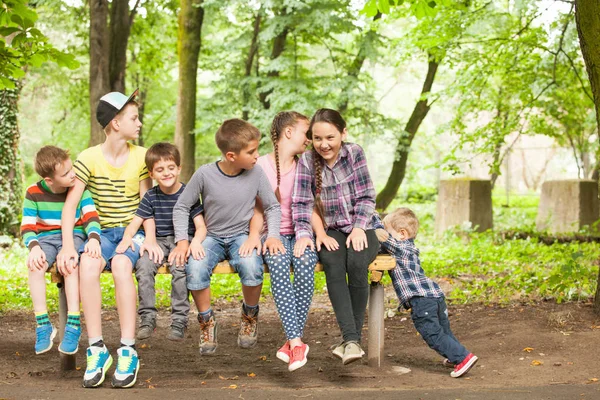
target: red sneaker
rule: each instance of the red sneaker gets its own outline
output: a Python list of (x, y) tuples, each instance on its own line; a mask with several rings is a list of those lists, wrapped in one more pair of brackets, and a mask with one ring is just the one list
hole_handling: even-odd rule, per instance
[(290, 363), (291, 352), (290, 348), (289, 343), (287, 340), (284, 345), (277, 351), (276, 356), (277, 358), (286, 363)]
[(468, 372), (475, 364), (478, 360), (477, 356), (471, 353), (469, 353), (467, 357), (459, 364), (455, 366), (454, 370), (450, 373), (451, 377), (456, 378), (460, 377)]
[(300, 368), (306, 364), (307, 360), (307, 355), (309, 351), (309, 346), (306, 344), (302, 344), (302, 345), (294, 347), (291, 352), (290, 362), (289, 363), (288, 370), (291, 372), (296, 370)]

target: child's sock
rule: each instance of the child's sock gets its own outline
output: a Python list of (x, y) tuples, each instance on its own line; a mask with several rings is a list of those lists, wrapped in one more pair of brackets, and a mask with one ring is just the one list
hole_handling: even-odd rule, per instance
[(209, 309), (203, 312), (199, 312), (198, 315), (198, 321), (200, 322), (205, 321), (203, 322), (208, 322), (213, 314), (214, 316), (212, 308), (209, 308)]
[(81, 329), (80, 314), (79, 312), (68, 312), (68, 316), (66, 324), (67, 325), (78, 330), (80, 330)]
[(101, 336), (97, 336), (99, 337), (91, 337), (88, 339), (89, 345), (90, 346), (100, 347), (104, 347), (103, 337)]
[(135, 339), (129, 339), (121, 338), (120, 344), (121, 342), (121, 347), (130, 347), (134, 349), (135, 351)]
[(259, 308), (258, 304), (254, 306), (251, 306), (247, 305), (244, 301), (243, 306), (243, 312), (248, 316), (253, 317), (257, 315), (259, 310)]
[(42, 311), (44, 312), (36, 312), (35, 314), (37, 325), (37, 327), (51, 325), (47, 311)]

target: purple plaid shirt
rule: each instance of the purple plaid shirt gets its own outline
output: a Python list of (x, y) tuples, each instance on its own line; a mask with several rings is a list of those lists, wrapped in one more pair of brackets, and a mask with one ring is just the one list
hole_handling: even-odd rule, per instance
[[(372, 218), (375, 207), (375, 190), (368, 171), (366, 159), (363, 149), (359, 145), (351, 143), (343, 143), (336, 161), (332, 168), (323, 163), (321, 198), (323, 202), (325, 213), (325, 222), (328, 228), (335, 229), (348, 234), (356, 227), (364, 230), (373, 229)], [(298, 163), (296, 174), (292, 199), (292, 217), (295, 224), (295, 232), (297, 240), (304, 237), (313, 238), (311, 218), (314, 207), (315, 189), (316, 191), (313, 163), (313, 151), (303, 153)]]

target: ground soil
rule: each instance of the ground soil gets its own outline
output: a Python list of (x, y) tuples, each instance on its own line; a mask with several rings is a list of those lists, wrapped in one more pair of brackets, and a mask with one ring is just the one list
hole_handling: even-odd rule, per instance
[[(442, 366), (440, 357), (423, 342), (414, 328), (408, 313), (397, 313), (386, 320), (384, 363), (381, 369), (370, 368), (366, 360), (345, 366), (327, 348), (339, 340), (339, 331), (326, 294), (315, 297), (305, 334), (306, 339), (311, 348), (307, 365), (294, 373), (288, 373), (286, 365), (275, 357), (275, 352), (285, 339), (272, 300), (268, 299), (261, 306), (258, 346), (250, 350), (239, 349), (235, 343), (239, 326), (239, 304), (220, 302), (215, 307), (220, 324), (219, 347), (215, 356), (202, 358), (198, 353), (198, 323), (190, 317), (190, 327), (184, 342), (171, 342), (165, 339), (170, 319), (167, 310), (160, 311), (157, 330), (151, 338), (137, 343), (142, 364), (135, 388), (127, 392), (110, 390), (109, 379), (100, 390), (93, 390), (93, 397), (108, 398), (128, 396), (152, 398), (170, 398), (179, 391), (194, 390), (194, 398), (203, 398), (202, 393), (222, 393), (224, 398), (278, 398), (277, 390), (288, 390), (292, 397), (333, 397), (341, 390), (360, 391), (362, 398), (372, 392), (383, 393), (405, 390), (409, 393), (442, 389), (476, 391), (485, 388), (496, 391), (522, 387), (574, 385), (596, 393), (586, 398), (600, 398), (600, 347), (600, 321), (592, 312), (591, 305), (583, 303), (557, 304), (550, 302), (524, 305), (514, 304), (508, 306), (454, 305), (449, 306), (452, 329), (461, 342), (481, 359), (465, 378), (455, 379), (449, 377), (450, 370)], [(56, 346), (47, 354), (36, 356), (33, 351), (34, 327), (31, 313), (8, 313), (0, 317), (0, 398), (90, 398), (89, 392), (80, 388), (85, 362), (85, 334), (77, 358), (77, 371), (60, 372), (59, 354)], [(115, 309), (103, 312), (104, 340), (115, 357), (119, 336), (118, 318)], [(395, 367), (409, 367), (410, 372), (400, 375)], [(393, 292), (386, 291), (386, 297), (393, 306)], [(258, 393), (272, 393), (271, 397), (262, 395)], [(365, 350), (367, 334), (365, 323)]]

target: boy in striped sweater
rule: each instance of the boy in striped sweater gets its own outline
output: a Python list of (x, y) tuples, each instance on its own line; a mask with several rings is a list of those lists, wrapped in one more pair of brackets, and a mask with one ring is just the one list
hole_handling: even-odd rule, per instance
[[(24, 202), (21, 232), (25, 244), (30, 251), (27, 261), (29, 272), (29, 286), (37, 322), (35, 350), (36, 354), (41, 354), (51, 350), (57, 331), (49, 319), (46, 303), (46, 287), (45, 272), (53, 265), (62, 246), (61, 227), (61, 216), (68, 190), (75, 184), (75, 174), (68, 152), (55, 146), (44, 146), (37, 152), (35, 159), (35, 170), (43, 179), (27, 188)], [(81, 329), (80, 324), (79, 285), (78, 272), (71, 266), (61, 271), (64, 277), (68, 311), (68, 318), (63, 339), (58, 350), (65, 354), (73, 354), (77, 352)], [(76, 210), (73, 238), (79, 247), (84, 243), (86, 235), (89, 239), (85, 252), (99, 253), (100, 221), (90, 194), (86, 189)]]

